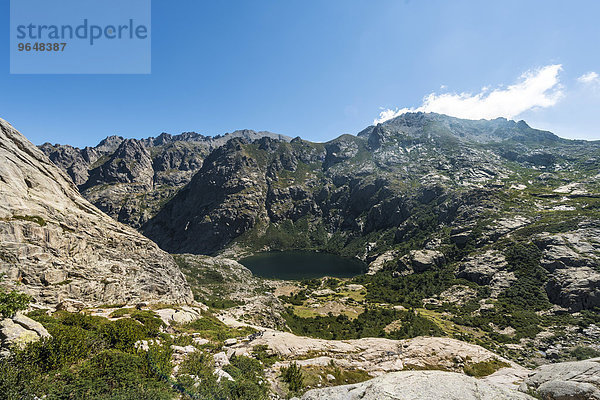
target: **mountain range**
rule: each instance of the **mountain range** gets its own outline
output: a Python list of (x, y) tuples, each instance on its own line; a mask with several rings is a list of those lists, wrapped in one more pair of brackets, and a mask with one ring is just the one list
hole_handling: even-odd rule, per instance
[[(357, 383), (337, 389), (308, 391), (304, 398), (341, 398), (355, 391), (375, 400), (388, 384), (396, 389), (414, 381), (420, 394), (436, 380), (434, 392), (452, 398), (445, 384), (468, 385), (470, 398), (477, 398), (482, 380), (469, 380), (455, 371), (490, 377), (486, 398), (532, 398), (515, 390), (513, 381), (524, 382), (521, 390), (557, 400), (565, 392), (599, 396), (600, 389), (593, 379), (597, 362), (543, 369), (530, 379), (522, 364), (530, 366), (600, 354), (600, 146), (599, 142), (568, 140), (524, 123), (502, 119), (472, 121), (431, 113), (409, 113), (321, 144), (268, 132), (240, 131), (211, 138), (192, 132), (133, 140), (111, 135), (94, 147), (79, 148), (49, 143), (36, 147), (6, 122), (0, 119), (0, 272), (3, 286), (30, 294), (35, 306), (74, 311), (81, 308), (106, 322), (79, 322), (97, 334), (123, 318), (135, 319), (144, 326), (159, 315), (165, 325), (142, 333), (147, 343), (132, 341), (126, 351), (134, 351), (160, 336), (177, 354), (168, 365), (178, 365), (198, 348), (212, 355), (207, 376), (223, 373), (224, 366), (250, 354), (262, 371), (251, 384), (259, 388), (267, 378), (277, 395), (290, 395), (280, 375), (297, 360), (306, 374), (321, 370), (318, 382)], [(349, 279), (324, 278), (294, 282), (258, 279), (236, 261), (250, 254), (279, 250), (304, 250), (326, 252), (361, 260), (369, 267), (365, 274)], [(29, 314), (53, 329), (83, 318), (44, 313)], [(24, 318), (3, 319), (0, 333), (5, 342), (15, 328)], [(266, 348), (280, 361), (268, 365)], [(48, 334), (32, 321), (26, 327), (39, 330), (42, 337)], [(450, 372), (405, 371), (412, 368), (454, 371)], [(581, 370), (580, 379), (567, 374), (570, 369)], [(261, 328), (242, 340), (242, 331)], [(359, 382), (389, 371), (382, 379)], [(402, 349), (417, 346), (410, 357)], [(185, 384), (185, 373), (172, 371)], [(381, 353), (367, 354), (371, 344)]]

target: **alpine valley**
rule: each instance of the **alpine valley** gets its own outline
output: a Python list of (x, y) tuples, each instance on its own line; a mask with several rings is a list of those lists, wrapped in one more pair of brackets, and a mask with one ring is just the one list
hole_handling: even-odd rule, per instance
[[(512, 120), (465, 120), (434, 113), (410, 113), (321, 144), (268, 132), (242, 130), (211, 138), (194, 132), (137, 139), (109, 136), (96, 146), (83, 148), (47, 143), (36, 147), (6, 122), (0, 119), (0, 298), (2, 353), (0, 360), (0, 397), (31, 399), (269, 399), (297, 397), (304, 399), (600, 399), (600, 142), (568, 140)], [(321, 277), (296, 281), (258, 277), (242, 264), (247, 256), (280, 251), (324, 252), (365, 263), (365, 272), (350, 278)]]

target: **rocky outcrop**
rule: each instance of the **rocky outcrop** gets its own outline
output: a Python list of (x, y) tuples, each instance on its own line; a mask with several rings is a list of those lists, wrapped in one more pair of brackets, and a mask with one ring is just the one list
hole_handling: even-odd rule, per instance
[(369, 263), (369, 267), (367, 273), (369, 275), (373, 275), (378, 272), (385, 268), (386, 264), (394, 262), (399, 256), (400, 252), (395, 250), (389, 250), (376, 257), (376, 259)]
[(150, 154), (140, 141), (133, 139), (128, 139), (123, 141), (106, 162), (90, 171), (90, 175), (86, 183), (81, 187), (84, 190), (89, 187), (102, 184), (125, 183), (134, 183), (143, 187), (147, 190), (151, 189), (153, 185), (153, 177), (154, 173)]
[(534, 399), (531, 396), (499, 386), (495, 386), (474, 378), (456, 373), (441, 371), (401, 371), (387, 374), (361, 383), (327, 388), (310, 390), (301, 397), (302, 400), (433, 400), (495, 400), (499, 399), (512, 400), (519, 400)]
[(491, 289), (491, 294), (493, 298), (499, 293), (506, 289), (517, 279), (514, 273), (508, 270), (508, 264), (503, 254), (494, 250), (490, 250), (483, 253), (471, 256), (461, 263), (457, 272), (457, 277), (466, 279), (481, 285), (489, 285)]
[(570, 232), (558, 234), (541, 234), (534, 238), (534, 242), (542, 249), (541, 266), (551, 273), (546, 287), (546, 291), (551, 302), (575, 311), (586, 309), (593, 309), (600, 306), (600, 229), (593, 226), (585, 227)]
[(223, 257), (215, 257), (187, 254), (175, 255), (176, 261), (192, 287), (197, 301), (210, 300), (238, 305), (228, 308), (228, 314), (235, 318), (261, 327), (272, 328), (284, 327), (286, 323), (282, 315), (285, 314), (285, 308), (280, 300), (269, 292), (272, 286), (285, 285), (282, 281), (267, 281), (253, 275), (249, 269), (236, 261)]
[(523, 391), (533, 391), (539, 394), (543, 399), (552, 400), (600, 400), (600, 359), (594, 359), (592, 360), (560, 363), (544, 365), (538, 368), (525, 380), (520, 389)]
[(593, 309), (600, 306), (600, 271), (587, 267), (581, 267), (579, 268), (573, 268), (556, 270), (551, 276), (546, 286), (546, 291), (551, 302), (568, 308), (573, 311), (579, 311), (585, 309)]
[(439, 369), (462, 372), (466, 364), (499, 360), (509, 364), (509, 361), (479, 346), (449, 338), (427, 337), (420, 337), (403, 340), (395, 340), (380, 338), (367, 338), (347, 340), (328, 340), (297, 336), (290, 333), (267, 329), (258, 337), (249, 343), (243, 342), (231, 347), (235, 354), (240, 355), (250, 351), (255, 345), (265, 345), (284, 359), (300, 359), (299, 365), (325, 365), (332, 360), (339, 365), (348, 368), (362, 369), (372, 375), (378, 375), (389, 372), (398, 371), (409, 368), (420, 369)]
[(3, 285), (15, 287), (33, 296), (36, 302), (55, 306), (65, 299), (74, 298), (89, 304), (147, 301), (158, 301), (170, 303), (184, 303), (192, 301), (191, 291), (171, 256), (159, 249), (155, 244), (132, 229), (115, 221), (101, 212), (81, 196), (69, 178), (61, 171), (38, 149), (6, 122), (0, 119), (0, 273), (6, 276)]
[(445, 258), (442, 252), (432, 250), (413, 250), (406, 256), (401, 259), (401, 261), (407, 268), (411, 268), (415, 273), (419, 273), (443, 266), (445, 263)]

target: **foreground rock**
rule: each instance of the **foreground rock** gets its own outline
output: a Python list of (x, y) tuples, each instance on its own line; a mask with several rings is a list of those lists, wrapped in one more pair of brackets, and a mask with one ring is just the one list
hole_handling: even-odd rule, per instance
[(310, 390), (302, 396), (302, 400), (425, 400), (502, 400), (533, 399), (533, 397), (517, 391), (502, 387), (493, 385), (474, 378), (456, 373), (441, 371), (405, 371), (390, 373), (362, 383), (319, 389)]
[(51, 336), (46, 329), (39, 323), (20, 313), (11, 318), (7, 318), (1, 321), (0, 322), (0, 347), (6, 347), (15, 346), (20, 347), (32, 342), (38, 341), (42, 338), (47, 338)]
[(65, 173), (61, 171), (37, 148), (5, 121), (0, 120), (0, 274), (6, 275), (3, 285), (13, 287), (29, 294), (39, 303), (54, 306), (66, 299), (76, 299), (91, 305), (145, 301), (157, 301), (169, 303), (186, 303), (192, 301), (192, 292), (171, 256), (159, 249), (157, 245), (130, 228), (118, 223), (100, 211), (83, 198)]
[[(419, 337), (411, 339), (397, 340), (378, 338), (367, 338), (347, 340), (326, 340), (297, 336), (290, 333), (271, 330), (265, 330), (262, 335), (249, 342), (244, 342), (232, 347), (232, 352), (239, 355), (250, 353), (253, 347), (259, 345), (266, 345), (284, 360), (299, 359), (298, 365), (326, 365), (333, 359), (337, 365), (349, 368), (359, 368), (374, 376), (389, 372), (402, 370), (407, 368), (428, 369), (440, 369), (456, 371), (462, 371), (466, 363), (478, 363), (494, 360), (498, 360), (511, 365), (515, 368), (523, 369), (507, 360), (479, 346), (453, 339), (437, 337)], [(284, 362), (282, 366), (288, 363)]]
[(525, 391), (529, 390), (537, 392), (543, 399), (550, 400), (600, 400), (600, 358), (590, 360), (545, 365), (536, 369), (534, 374), (527, 378), (521, 386), (521, 390)]

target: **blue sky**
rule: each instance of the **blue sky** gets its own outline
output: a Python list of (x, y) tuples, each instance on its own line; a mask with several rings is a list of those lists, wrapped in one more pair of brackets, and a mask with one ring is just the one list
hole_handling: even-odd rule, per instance
[[(356, 133), (380, 117), (402, 109), (444, 110), (457, 115), (474, 117), (503, 115), (528, 121), (532, 126), (547, 129), (568, 138), (600, 139), (600, 131), (597, 127), (600, 105), (600, 70), (600, 53), (596, 48), (600, 35), (600, 1), (514, 1), (286, 0), (261, 1), (152, 0), (152, 73), (148, 75), (9, 75), (8, 29), (0, 29), (0, 53), (6, 56), (0, 68), (0, 114), (35, 143), (69, 143), (77, 146), (94, 145), (106, 135), (118, 134), (127, 137), (155, 136), (163, 132), (176, 133), (191, 131), (212, 135), (244, 128), (264, 130), (325, 142), (343, 133)], [(8, 26), (9, 0), (0, 0), (3, 23)]]

